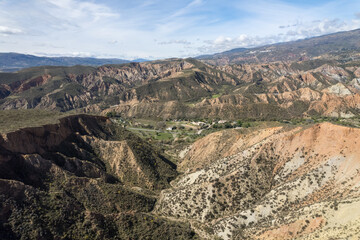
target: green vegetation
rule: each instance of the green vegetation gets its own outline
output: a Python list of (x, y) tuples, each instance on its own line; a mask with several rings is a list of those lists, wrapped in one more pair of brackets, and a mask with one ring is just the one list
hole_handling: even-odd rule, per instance
[(155, 198), (134, 192), (128, 189), (121, 184), (110, 184), (100, 180), (90, 184), (90, 180), (86, 178), (71, 177), (53, 178), (49, 176), (45, 179), (46, 188), (40, 189), (29, 188), (29, 193), (19, 202), (8, 200), (5, 195), (0, 195), (2, 206), (13, 208), (9, 220), (7, 234), (16, 239), (20, 236), (29, 239), (36, 239), (41, 238), (51, 239), (56, 236), (67, 239), (160, 239), (164, 236), (174, 239), (192, 239), (197, 237), (188, 224), (173, 222), (150, 213), (155, 203)]
[[(240, 119), (236, 121), (219, 121), (219, 119), (190, 119), (158, 121), (147, 119), (123, 119), (116, 117), (112, 119), (118, 123), (127, 127), (127, 129), (154, 145), (173, 162), (176, 163), (179, 161), (178, 156), (179, 152), (200, 138), (217, 131), (221, 131), (225, 129), (237, 128), (246, 129), (250, 131), (254, 128), (272, 127), (279, 126), (291, 127), (299, 125), (306, 126), (306, 125), (310, 126), (316, 123), (329, 122), (335, 124), (353, 127), (360, 127), (360, 118), (356, 117), (350, 119), (326, 117), (298, 118), (279, 120), (276, 119), (272, 120), (261, 120), (249, 118), (247, 119)], [(157, 128), (160, 122), (163, 125), (161, 129)], [(203, 123), (203, 125), (193, 125), (199, 122)]]
[(96, 69), (97, 68), (86, 66), (77, 65), (75, 66), (70, 67), (52, 66), (44, 66), (29, 68), (20, 71), (15, 73), (0, 73), (0, 83), (5, 84), (7, 84), (27, 79), (30, 79), (44, 75), (49, 74), (53, 76), (59, 76), (63, 77), (63, 78), (67, 76), (67, 74), (89, 74), (95, 71)]
[[(63, 132), (53, 132), (54, 128), (48, 126), (44, 127), (39, 131), (35, 129), (24, 132), (19, 132), (19, 138), (27, 140), (29, 134), (34, 142), (46, 142), (50, 133), (56, 135), (56, 139), (61, 139), (58, 144), (53, 145), (45, 152), (41, 151), (26, 155), (15, 151), (11, 153), (12, 161), (3, 162), (1, 167), (7, 170), (4, 176), (0, 181), (3, 188), (12, 190), (1, 192), (0, 197), (0, 208), (11, 209), (3, 217), (0, 229), (0, 235), (2, 239), (49, 239), (57, 238), (62, 239), (162, 239), (164, 235), (172, 239), (193, 239), (197, 237), (188, 223), (174, 222), (152, 213), (159, 190), (169, 186), (168, 182), (176, 176), (175, 166), (147, 143), (128, 131), (116, 125), (106, 123), (103, 118), (83, 116), (68, 118), (62, 128), (69, 128), (64, 132), (71, 132), (69, 136), (62, 136)], [(106, 157), (100, 152), (104, 151), (105, 156), (111, 153), (111, 149), (103, 149), (104, 145), (111, 144), (115, 141), (125, 141), (131, 150), (135, 157), (136, 166), (121, 169), (125, 177), (125, 181), (119, 181), (119, 177), (111, 168)], [(81, 137), (76, 137), (85, 130), (90, 130), (93, 137), (103, 140), (101, 146), (86, 143)], [(146, 183), (150, 182), (150, 187), (135, 177), (134, 172), (142, 170), (141, 178), (145, 174)], [(23, 118), (27, 113), (31, 113), (31, 117), (36, 118), (34, 110), (16, 116)], [(27, 161), (29, 157), (36, 159), (37, 164)], [(49, 115), (37, 110), (40, 117)], [(8, 120), (11, 111), (5, 111)], [(53, 167), (57, 172), (48, 170)], [(53, 117), (48, 122), (57, 118)]]
[(156, 135), (155, 139), (157, 140), (164, 141), (173, 139), (173, 137), (171, 133), (166, 133), (168, 132), (161, 133), (157, 132)]
[(185, 148), (197, 140), (214, 132), (232, 128), (242, 128), (244, 129), (256, 127), (280, 124), (278, 121), (260, 121), (251, 119), (232, 121), (221, 121), (218, 119), (183, 119), (159, 121), (147, 119), (132, 119), (134, 118), (127, 119), (119, 117), (114, 112), (107, 115), (112, 117), (112, 121), (120, 125), (125, 127), (130, 131), (134, 133), (141, 138), (151, 143), (163, 154), (175, 164), (179, 161), (178, 154)]
[(25, 110), (18, 109), (20, 110), (4, 110), (0, 111), (0, 132), (5, 133), (17, 130), (21, 128), (32, 127), (42, 126), (42, 125), (58, 123), (59, 118), (74, 114), (70, 112), (65, 113), (54, 111), (37, 110), (33, 109)]
[(112, 111), (107, 113), (106, 112), (106, 116), (110, 118), (120, 117), (120, 115), (114, 111)]
[(312, 60), (297, 62), (295, 62), (290, 65), (292, 68), (303, 71), (308, 71), (319, 67), (325, 64), (333, 65), (337, 63), (334, 61), (322, 59), (314, 59), (316, 60)]
[(289, 120), (282, 120), (278, 122), (293, 125), (309, 125), (319, 123), (328, 122), (339, 125), (350, 127), (360, 128), (360, 117), (358, 116), (357, 116), (350, 118), (331, 117), (321, 116), (314, 116), (310, 118), (296, 118)]
[(360, 116), (356, 116), (351, 118), (330, 117), (316, 116), (318, 117), (312, 117), (312, 119), (315, 123), (324, 122), (330, 122), (334, 124), (350, 127), (360, 128)]

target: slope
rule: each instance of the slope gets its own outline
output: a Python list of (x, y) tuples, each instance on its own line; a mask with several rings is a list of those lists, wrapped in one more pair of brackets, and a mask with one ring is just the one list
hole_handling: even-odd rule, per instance
[[(203, 166), (197, 170), (190, 165), (190, 172), (182, 176), (172, 183), (173, 189), (164, 190), (156, 207), (155, 211), (165, 216), (176, 217), (190, 221), (200, 235), (210, 240), (216, 236), (227, 239), (344, 239), (359, 235), (359, 212), (360, 196), (358, 180), (359, 162), (359, 137), (360, 130), (326, 123), (304, 127), (260, 129), (257, 133), (238, 133), (239, 141), (235, 142), (230, 138), (228, 144), (236, 148), (229, 157), (228, 151), (220, 152), (221, 156), (216, 160), (199, 159), (200, 163), (192, 157), (207, 151), (211, 153), (212, 145), (196, 148), (185, 157)], [(217, 141), (218, 133), (207, 136), (206, 141)], [(202, 145), (201, 140), (193, 146)], [(183, 164), (183, 169), (188, 165)], [(244, 143), (241, 139), (247, 139)]]
[(163, 119), (196, 118), (257, 119), (287, 119), (314, 116), (343, 117), (351, 117), (359, 114), (360, 65), (359, 61), (340, 62), (335, 60), (312, 60), (288, 63), (250, 64), (219, 66), (211, 66), (193, 59), (171, 59), (171, 60), (142, 63), (134, 63), (119, 65), (106, 65), (98, 68), (77, 66), (73, 67), (41, 67), (23, 70), (17, 73), (6, 73), (0, 74), (0, 109), (41, 109), (67, 111), (75, 110), (85, 112), (103, 113), (116, 112), (125, 117), (152, 118)]
[(79, 65), (98, 66), (106, 64), (119, 64), (131, 62), (129, 61), (121, 59), (108, 59), (92, 58), (70, 57), (42, 57), (24, 54), (14, 53), (0, 53), (0, 72), (11, 72), (20, 70), (26, 68), (46, 65), (49, 66), (70, 66)]
[(148, 144), (125, 130), (116, 126), (107, 118), (83, 115), (64, 117), (59, 123), (32, 128), (27, 128), (4, 134), (0, 138), (0, 235), (2, 239), (141, 239), (148, 238), (155, 239), (165, 235), (171, 238), (190, 239), (195, 236), (189, 225), (170, 221), (150, 213), (156, 201), (158, 191), (169, 186), (168, 182), (177, 175), (174, 165), (161, 155)]
[(209, 64), (220, 65), (247, 63), (267, 63), (281, 61), (294, 61), (307, 60), (320, 57), (327, 59), (344, 59), (359, 58), (358, 54), (360, 47), (359, 41), (360, 37), (360, 29), (350, 31), (334, 33), (332, 34), (289, 42), (281, 43), (248, 49), (245, 50), (241, 48), (217, 54), (197, 57), (199, 59)]

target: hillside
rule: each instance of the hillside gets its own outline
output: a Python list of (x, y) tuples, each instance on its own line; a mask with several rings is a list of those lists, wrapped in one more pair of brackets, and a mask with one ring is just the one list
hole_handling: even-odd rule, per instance
[(360, 0), (337, 1), (333, 0), (311, 1), (280, 0), (268, 1), (209, 1), (205, 0), (169, 1), (32, 0), (22, 1), (0, 0), (0, 127), (0, 240), (360, 240)]
[(0, 239), (40, 238), (91, 239), (162, 239), (165, 235), (169, 239), (336, 239), (348, 238), (359, 235), (358, 209), (360, 202), (358, 180), (359, 162), (359, 129), (341, 126), (328, 123), (295, 125), (278, 123), (274, 126), (260, 125), (248, 128), (217, 131), (199, 139), (189, 146), (179, 165), (180, 176), (176, 170), (176, 166), (150, 144), (104, 117), (84, 115), (61, 117), (58, 122), (42, 126), (26, 128), (2, 134), (0, 138), (0, 197), (1, 201), (0, 224)]
[[(181, 164), (186, 173), (172, 183), (172, 188), (163, 191), (160, 199), (154, 211), (170, 218), (174, 217), (189, 221), (199, 234), (206, 239), (214, 239), (219, 236), (223, 239), (348, 239), (359, 235), (359, 212), (360, 196), (358, 180), (359, 162), (359, 130), (327, 123), (301, 127), (282, 127), (255, 129), (251, 131), (238, 130), (232, 133), (215, 133), (195, 142)], [(220, 136), (222, 146), (217, 148)], [(233, 137), (223, 137), (229, 134)]]
[(350, 31), (342, 32), (290, 42), (281, 43), (248, 49), (240, 48), (225, 52), (212, 55), (201, 56), (197, 58), (209, 64), (219, 65), (253, 63), (267, 63), (281, 61), (289, 62), (290, 61), (300, 61), (314, 59), (314, 58), (344, 60), (355, 59), (359, 59), (360, 41), (360, 29)]
[(12, 72), (20, 70), (25, 68), (41, 66), (70, 66), (79, 65), (98, 66), (106, 64), (118, 64), (127, 63), (131, 61), (120, 59), (108, 59), (94, 58), (72, 57), (42, 57), (24, 54), (14, 53), (0, 53), (0, 72)]
[[(216, 66), (194, 59), (172, 59), (140, 63), (111, 64), (98, 67), (86, 66), (61, 67), (45, 66), (25, 69), (15, 73), (0, 73), (0, 115), (2, 123), (0, 141), (0, 222), (0, 239), (41, 238), (52, 239), (162, 239), (165, 235), (169, 239), (344, 239), (359, 235), (358, 211), (360, 200), (358, 181), (360, 129), (332, 124), (350, 124), (357, 127), (360, 111), (360, 60), (344, 59), (337, 53), (331, 57), (285, 62), (235, 64)], [(78, 112), (93, 113), (115, 117), (111, 119), (101, 116), (71, 115)], [(222, 130), (219, 126), (220, 119), (229, 120), (220, 127), (235, 127), (239, 128)]]
[(0, 239), (151, 239), (158, 239), (165, 235), (172, 239), (192, 239), (195, 235), (188, 224), (171, 221), (151, 213), (156, 201), (159, 190), (169, 187), (169, 181), (177, 176), (175, 166), (151, 146), (129, 132), (115, 125), (108, 118), (82, 115), (61, 118), (59, 123), (17, 130), (0, 136)]
[[(147, 84), (131, 90), (125, 99), (105, 110), (104, 113), (112, 111), (128, 117), (150, 118), (156, 116), (163, 118), (202, 118), (247, 119), (269, 120), (274, 119), (280, 120), (313, 116), (346, 117), (351, 117), (359, 114), (358, 106), (359, 93), (358, 80), (359, 62), (351, 62), (344, 64), (333, 61), (312, 60), (285, 64), (276, 63), (272, 64), (252, 64), (234, 65), (214, 67), (209, 65), (202, 65), (196, 68), (192, 67), (193, 76), (184, 74), (186, 79), (179, 81), (179, 74), (174, 77)], [(197, 61), (191, 60), (194, 65), (200, 65)]]
[(360, 66), (359, 61), (340, 62), (335, 60), (312, 60), (287, 63), (255, 64), (245, 64), (221, 66), (208, 65), (193, 59), (169, 59), (171, 60), (117, 65), (105, 65), (97, 68), (80, 66), (70, 67), (41, 67), (25, 69), (16, 73), (0, 73), (0, 108), (5, 110), (12, 109), (39, 109), (67, 111), (74, 110), (85, 112), (101, 113), (116, 112), (125, 117), (150, 118), (209, 118), (277, 120), (315, 116), (342, 117), (351, 117), (359, 114), (359, 90)]

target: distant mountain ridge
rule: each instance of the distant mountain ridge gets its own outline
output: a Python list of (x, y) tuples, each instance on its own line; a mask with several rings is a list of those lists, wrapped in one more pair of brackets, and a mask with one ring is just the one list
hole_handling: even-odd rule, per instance
[(308, 60), (316, 58), (322, 58), (338, 60), (340, 59), (353, 60), (357, 57), (360, 49), (360, 29), (349, 31), (339, 32), (326, 35), (293, 41), (273, 44), (248, 49), (240, 48), (233, 49), (228, 51), (211, 55), (206, 55), (195, 57), (209, 64), (218, 65), (253, 63), (267, 63), (281, 61), (287, 62)]
[(205, 118), (240, 119), (279, 120), (315, 116), (338, 117), (351, 117), (360, 116), (360, 61), (351, 61), (347, 62), (319, 59), (288, 63), (250, 64), (215, 66), (206, 64), (194, 59), (171, 59), (142, 63), (130, 63), (97, 67), (84, 66), (62, 67), (50, 66), (36, 67), (22, 70), (15, 73), (0, 73), (0, 109), (42, 109), (66, 111), (75, 110), (84, 112), (103, 113), (115, 112), (125, 117), (172, 119)]
[(141, 62), (148, 61), (145, 59), (136, 59), (132, 61), (122, 59), (110, 58), (112, 59), (96, 58), (87, 57), (89, 58), (79, 57), (43, 57), (25, 54), (15, 53), (0, 53), (0, 72), (13, 72), (25, 68), (41, 66), (71, 66), (80, 65), (95, 66), (99, 66), (107, 64), (120, 64), (132, 62)]

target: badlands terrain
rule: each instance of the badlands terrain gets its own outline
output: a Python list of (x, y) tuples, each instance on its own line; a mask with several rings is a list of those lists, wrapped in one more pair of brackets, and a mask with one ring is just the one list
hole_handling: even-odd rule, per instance
[(209, 239), (219, 238), (226, 239), (349, 239), (359, 236), (359, 184), (359, 139), (360, 130), (326, 123), (308, 126), (294, 127), (285, 126), (257, 129), (253, 131), (245, 130), (226, 130), (214, 133), (195, 142), (190, 148), (179, 166), (186, 173), (171, 183), (173, 188), (162, 191), (154, 212), (173, 218), (178, 218), (190, 221), (200, 236)]
[(1, 186), (0, 190), (1, 206), (0, 218), (2, 222), (0, 233), (2, 239), (78, 239), (276, 239), (355, 239), (359, 234), (360, 187), (359, 182), (360, 161), (359, 153), (360, 129), (326, 122), (297, 124), (274, 122), (252, 123), (252, 127), (232, 129), (215, 130), (193, 142), (183, 142), (181, 152), (175, 161), (158, 146), (163, 140), (150, 144), (117, 124), (115, 119), (85, 115), (63, 117), (55, 124), (27, 128), (2, 134), (0, 144)]
[(252, 49), (238, 49), (214, 55), (183, 59), (170, 59), (139, 63), (110, 64), (99, 66), (40, 66), (0, 74), (0, 239), (276, 239), (358, 239), (360, 233), (360, 62), (359, 29), (315, 38)]
[(169, 182), (178, 175), (174, 165), (151, 146), (126, 130), (113, 124), (105, 117), (78, 115), (59, 119), (59, 123), (24, 129), (4, 134), (0, 138), (0, 173), (1, 177), (0, 192), (0, 239), (162, 239), (162, 236), (167, 236), (171, 239), (193, 239), (196, 235), (188, 223), (169, 220), (151, 213), (156, 202), (157, 194), (160, 190), (169, 187)]
[[(105, 114), (113, 111), (124, 117), (159, 119), (194, 119), (199, 118), (278, 120), (317, 116), (342, 117), (351, 117), (359, 115), (360, 63), (359, 29), (305, 40), (262, 47), (268, 49), (266, 53), (261, 53), (255, 49), (249, 49), (258, 61), (252, 62), (230, 61), (228, 65), (210, 65), (217, 55), (192, 59), (171, 59), (140, 63), (128, 63), (117, 65), (104, 65), (99, 67), (81, 66), (62, 67), (56, 66), (41, 66), (8, 73), (0, 73), (0, 109), (31, 109), (54, 110), (64, 112), (72, 111), (90, 113)], [(270, 57), (260, 58), (263, 54), (267, 55), (285, 56), (279, 59)], [(233, 52), (225, 52), (220, 56), (229, 58)]]
[(84, 112), (105, 113), (113, 111), (118, 113), (125, 117), (174, 119), (185, 118), (212, 118), (272, 120), (288, 119), (311, 116), (352, 117), (359, 113), (360, 65), (358, 61), (340, 63), (336, 61), (312, 60), (293, 63), (279, 63), (220, 66), (211, 66), (193, 59), (171, 60), (162, 62), (138, 63), (116, 66), (103, 66), (98, 68), (86, 67), (42, 67), (23, 70), (17, 73), (1, 73), (0, 98), (0, 107), (5, 110), (12, 109), (38, 109), (68, 111), (75, 110)]

